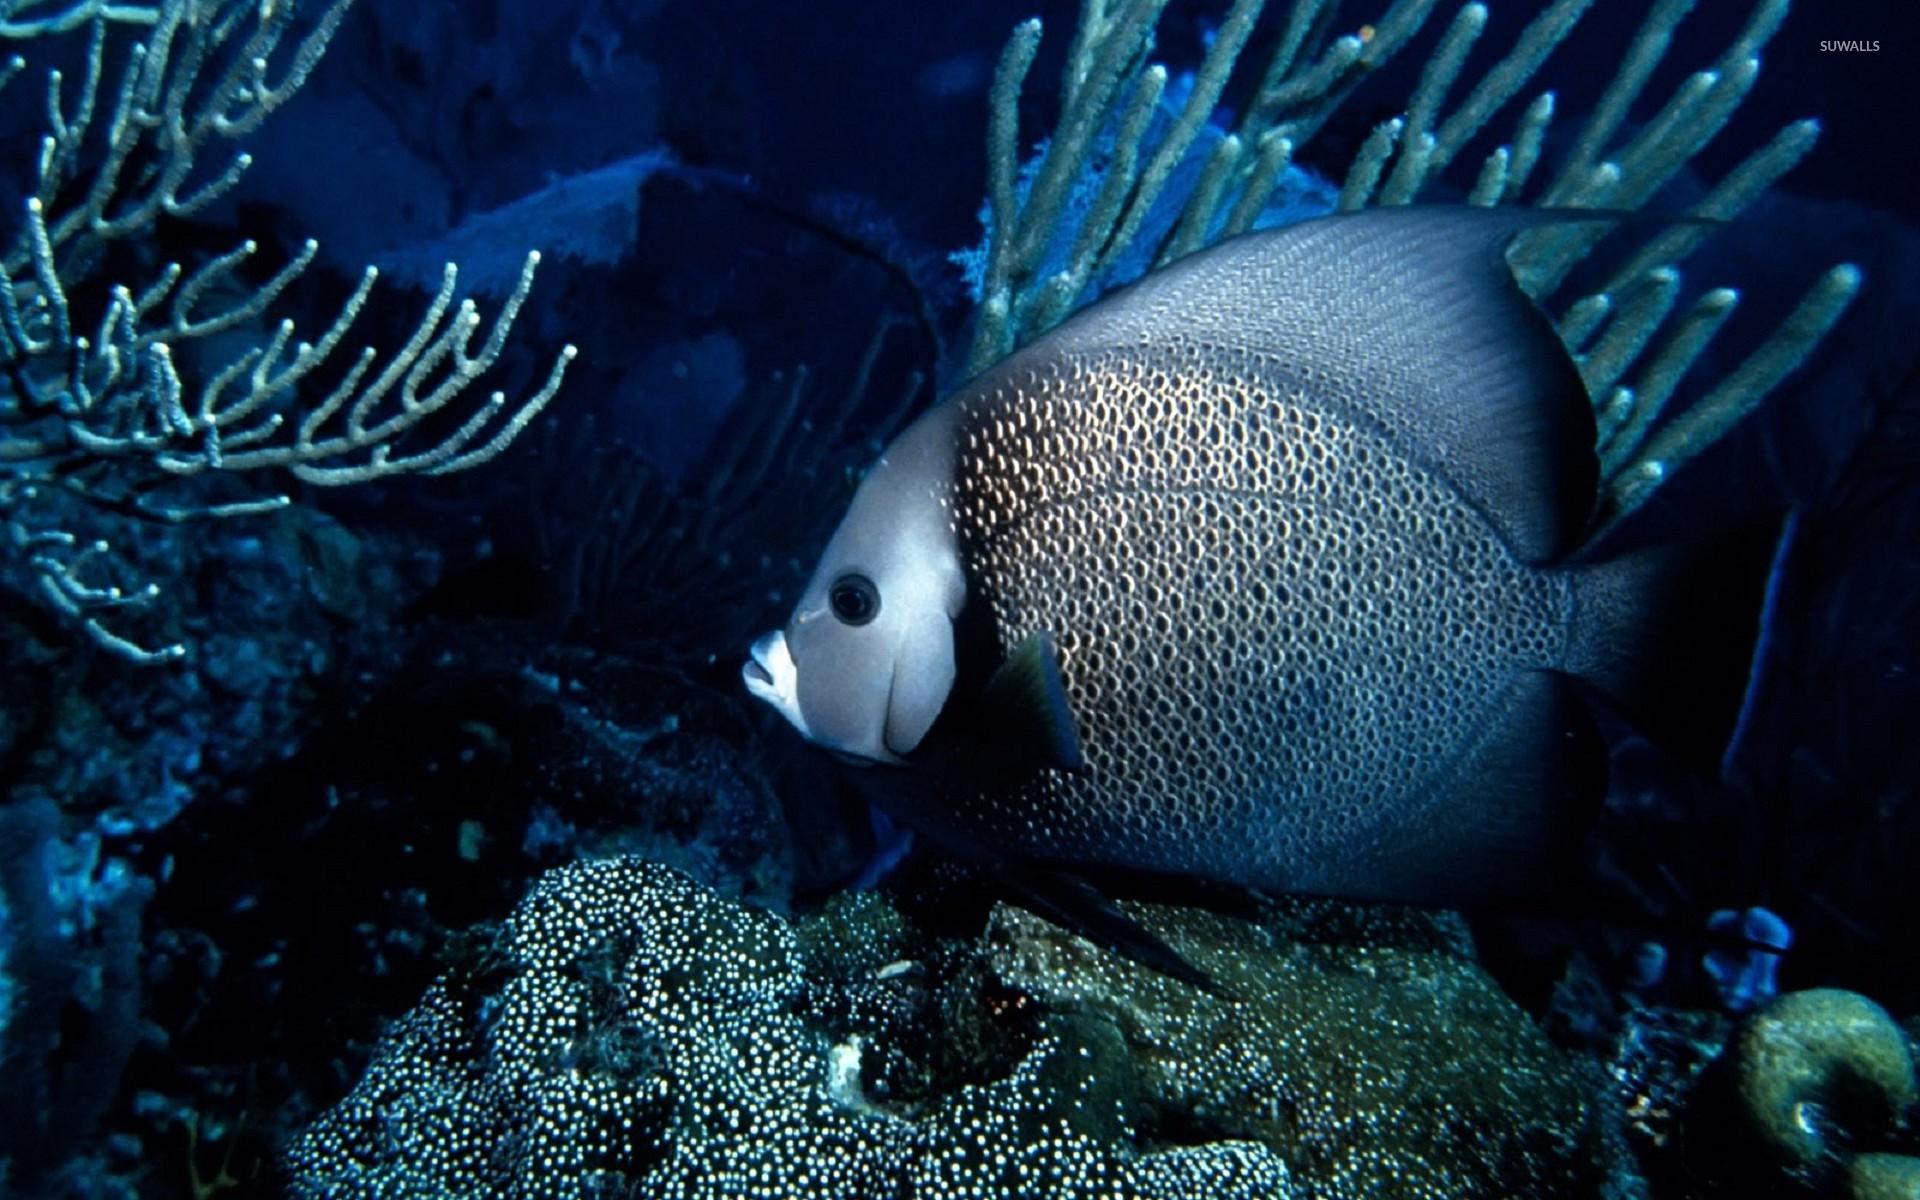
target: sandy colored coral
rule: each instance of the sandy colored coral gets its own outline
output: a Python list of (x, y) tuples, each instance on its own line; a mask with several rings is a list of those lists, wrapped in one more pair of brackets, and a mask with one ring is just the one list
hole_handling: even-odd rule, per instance
[(1869, 1125), (1889, 1126), (1919, 1095), (1912, 1052), (1903, 1031), (1879, 1005), (1855, 992), (1824, 988), (1788, 993), (1757, 1013), (1740, 1034), (1731, 1052), (1742, 1110), (1753, 1136), (1793, 1171), (1806, 1172), (1839, 1149), (1833, 1143), (1835, 1115), (1846, 1114), (1864, 1127), (1847, 1130), (1852, 1143), (1873, 1132)]

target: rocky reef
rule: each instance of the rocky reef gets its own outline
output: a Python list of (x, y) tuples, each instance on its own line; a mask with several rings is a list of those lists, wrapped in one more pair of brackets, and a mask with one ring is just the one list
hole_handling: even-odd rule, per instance
[(507, 921), (462, 938), (421, 1003), (393, 1029), (353, 1092), (298, 1137), (288, 1157), (300, 1195), (484, 1194), (533, 1196), (1176, 1197), (1423, 1195), (1598, 1194), (1601, 1133), (1577, 1070), (1466, 955), (1461, 929), (1446, 918), (1301, 904), (1258, 922), (1143, 904), (1134, 913), (1220, 981), (1212, 996), (1131, 965), (1024, 913), (1000, 906), (976, 938), (935, 937), (875, 893), (841, 898), (798, 922), (742, 906), (663, 866), (632, 856), (578, 864), (547, 873)]

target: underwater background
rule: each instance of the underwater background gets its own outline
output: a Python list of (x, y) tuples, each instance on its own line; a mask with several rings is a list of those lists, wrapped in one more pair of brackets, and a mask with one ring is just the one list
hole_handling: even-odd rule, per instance
[[(893, 3), (642, 0), (0, 2), (0, 270), (0, 1194), (27, 1196), (1920, 1196), (1920, 911), (1910, 873), (1920, 849), (1920, 172), (1912, 164), (1920, 13), (1893, 0), (1450, 2)], [(1653, 214), (1533, 279), (1601, 405), (1603, 505), (1706, 563), (1684, 601), (1710, 637), (1669, 662), (1679, 737), (1612, 724), (1603, 801), (1572, 890), (1594, 902), (1444, 911), (1112, 880), (1129, 914), (1221, 985), (1208, 993), (1092, 944), (1010, 900), (992, 869), (907, 838), (741, 684), (750, 643), (784, 621), (866, 468), (908, 421), (1009, 349), (1145, 270), (1197, 221), (1197, 242), (1391, 198), (1549, 202)], [(1100, 30), (1151, 38), (1114, 60), (1127, 80), (1164, 63), (1164, 94), (1132, 136), (1167, 154), (1167, 190), (1066, 294), (1046, 294), (1126, 145), (1124, 102), (1102, 108), (1048, 203), (1046, 158), (1077, 110), (1059, 82)], [(1643, 195), (1487, 184), (1529, 153), (1557, 165), (1637, 60), (1644, 91), (1616, 114), (1620, 162), (1649, 168)], [(1454, 164), (1397, 177), (1420, 133), (1504, 78), (1508, 95), (1459, 129)], [(1608, 277), (1642, 242), (1675, 234), (1699, 242), (1675, 273)], [(1289, 109), (1253, 129), (1275, 53), (1299, 43)], [(1024, 89), (1005, 87), (1009, 38), (1041, 20)], [(1014, 203), (1034, 255), (995, 276)], [(1670, 388), (1664, 412), (1608, 401)]]

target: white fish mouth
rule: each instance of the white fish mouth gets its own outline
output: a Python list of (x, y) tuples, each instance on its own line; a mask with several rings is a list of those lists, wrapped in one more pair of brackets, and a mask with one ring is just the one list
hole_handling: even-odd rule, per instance
[(758, 653), (759, 647), (757, 643), (749, 659), (742, 667), (743, 680), (751, 694), (764, 699), (778, 687), (769, 666), (762, 662)]
[(789, 721), (802, 736), (811, 740), (811, 734), (799, 707), (797, 696), (797, 668), (790, 653), (783, 631), (776, 629), (756, 640), (751, 647), (749, 660), (742, 667), (743, 682), (751, 695), (771, 706)]

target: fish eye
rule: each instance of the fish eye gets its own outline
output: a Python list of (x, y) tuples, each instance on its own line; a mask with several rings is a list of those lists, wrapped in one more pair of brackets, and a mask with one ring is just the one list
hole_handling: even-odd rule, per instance
[(829, 604), (836, 617), (843, 623), (850, 626), (860, 626), (869, 623), (877, 616), (880, 609), (880, 598), (877, 587), (864, 575), (849, 573), (836, 579), (829, 590)]

